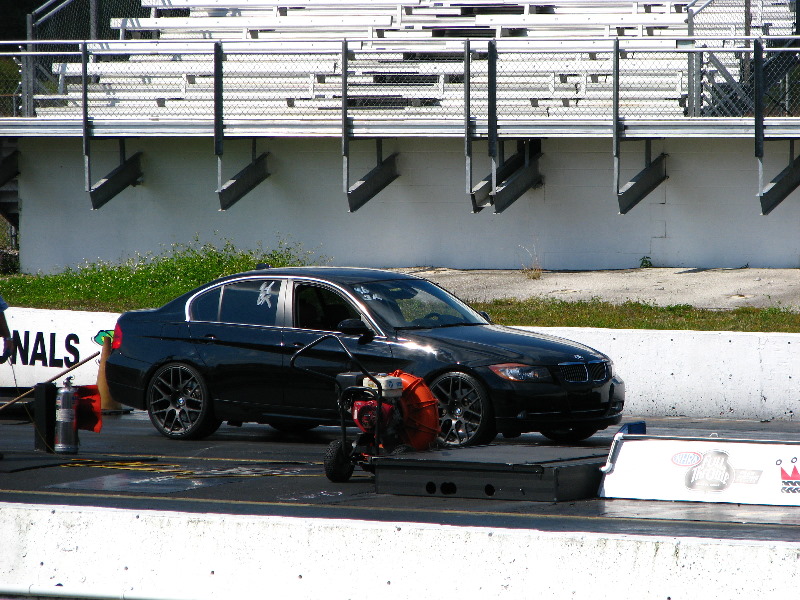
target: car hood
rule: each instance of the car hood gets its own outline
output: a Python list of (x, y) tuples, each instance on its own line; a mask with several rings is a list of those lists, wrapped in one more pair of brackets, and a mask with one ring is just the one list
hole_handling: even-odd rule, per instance
[(549, 335), (520, 330), (497, 325), (473, 325), (469, 326), (445, 327), (419, 330), (408, 330), (398, 332), (400, 338), (422, 345), (432, 345), (440, 352), (449, 352), (454, 362), (481, 364), (491, 364), (499, 361), (549, 365), (578, 360), (607, 360), (605, 355), (583, 344)]

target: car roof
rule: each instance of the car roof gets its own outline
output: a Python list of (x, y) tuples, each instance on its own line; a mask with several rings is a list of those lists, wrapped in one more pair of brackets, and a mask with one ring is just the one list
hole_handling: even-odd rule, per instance
[(355, 267), (320, 266), (310, 266), (308, 267), (287, 267), (258, 269), (233, 276), (250, 275), (301, 277), (318, 278), (336, 283), (349, 285), (368, 282), (404, 279), (421, 279), (417, 276), (397, 272), (379, 269)]

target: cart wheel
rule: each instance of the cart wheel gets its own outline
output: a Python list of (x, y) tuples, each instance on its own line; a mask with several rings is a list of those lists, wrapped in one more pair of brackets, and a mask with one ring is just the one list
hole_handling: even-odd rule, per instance
[(330, 443), (326, 451), (324, 459), (324, 468), (326, 477), (332, 482), (345, 482), (349, 480), (353, 472), (354, 468), (351, 458), (346, 450), (342, 440), (337, 439)]

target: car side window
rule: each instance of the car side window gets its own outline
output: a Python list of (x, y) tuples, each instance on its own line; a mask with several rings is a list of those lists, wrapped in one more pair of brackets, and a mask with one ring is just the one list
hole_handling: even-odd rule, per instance
[(191, 311), (191, 319), (197, 321), (204, 321), (215, 322), (219, 320), (219, 303), (221, 287), (217, 287), (199, 296), (192, 302)]
[(266, 280), (261, 279), (242, 281), (225, 285), (222, 294), (219, 319), (220, 322), (268, 326), (275, 326), (277, 322), (278, 304), (281, 282), (277, 280)]
[(314, 285), (298, 284), (295, 289), (294, 300), (294, 326), (298, 328), (328, 331), (337, 331), (339, 323), (345, 319), (360, 318), (359, 312), (353, 307), (351, 303), (339, 294), (326, 288)]

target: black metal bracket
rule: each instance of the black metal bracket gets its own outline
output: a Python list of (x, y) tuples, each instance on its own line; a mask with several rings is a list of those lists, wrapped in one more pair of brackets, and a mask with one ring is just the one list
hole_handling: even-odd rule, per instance
[(141, 183), (143, 175), (141, 167), (141, 160), (142, 152), (137, 152), (129, 158), (125, 158), (124, 140), (120, 140), (121, 164), (107, 175), (91, 186), (89, 193), (93, 210), (99, 209), (128, 186), (135, 186)]
[[(646, 145), (645, 158), (645, 168), (624, 185), (621, 189), (617, 189), (617, 196), (620, 214), (625, 214), (629, 211), (667, 179), (666, 168), (666, 162), (667, 154), (661, 153), (655, 160), (651, 160), (651, 140), (645, 140)], [(615, 162), (616, 175), (615, 180), (618, 186), (619, 176), (619, 158), (617, 155)]]
[(765, 115), (764, 96), (765, 91), (763, 46), (761, 40), (754, 40), (754, 109), (755, 155), (758, 162), (758, 196), (761, 205), (762, 215), (767, 215), (773, 210), (800, 185), (800, 157), (794, 158), (794, 140), (790, 140), (789, 164), (765, 187), (763, 165), (765, 136), (764, 129), (764, 119)]
[(539, 171), (538, 160), (542, 155), (541, 148), (541, 140), (537, 139), (517, 140), (517, 152), (506, 160), (502, 160), (502, 152), (498, 153), (502, 164), (496, 166), (498, 161), (492, 160), (492, 172), (472, 188), (471, 195), (473, 213), (477, 213), (489, 206), (493, 206), (495, 214), (500, 214), (527, 191), (539, 187), (543, 184), (543, 178)]
[[(268, 151), (256, 156), (256, 140), (254, 139), (252, 143), (252, 157), (251, 162), (224, 184), (219, 187), (217, 191), (220, 202), (220, 210), (226, 210), (251, 191), (262, 182), (270, 176), (267, 165)], [(222, 157), (218, 157), (220, 161)]]
[(762, 215), (767, 215), (794, 191), (800, 184), (800, 157), (794, 157), (794, 140), (790, 140), (790, 160), (789, 165), (782, 170), (766, 187), (763, 187), (763, 165), (761, 161), (763, 157), (759, 157), (759, 186), (760, 190), (758, 195), (760, 202), (762, 211)]
[(348, 43), (345, 39), (342, 43), (341, 61), (342, 65), (342, 89), (341, 122), (343, 169), (343, 187), (348, 200), (349, 212), (354, 212), (365, 204), (379, 193), (399, 176), (396, 161), (398, 153), (393, 153), (387, 158), (383, 160), (382, 151), (382, 139), (376, 139), (376, 167), (371, 170), (362, 178), (350, 185), (350, 145), (352, 126), (348, 113), (348, 62), (349, 56)]
[(396, 161), (398, 153), (393, 153), (384, 160), (382, 156), (382, 140), (378, 139), (376, 143), (377, 165), (364, 176), (353, 184), (349, 186), (349, 155), (344, 155), (345, 186), (349, 207), (349, 212), (355, 212), (385, 188), (393, 181), (399, 177)]
[(0, 188), (14, 179), (20, 174), (19, 167), (19, 151), (17, 149), (0, 160)]

